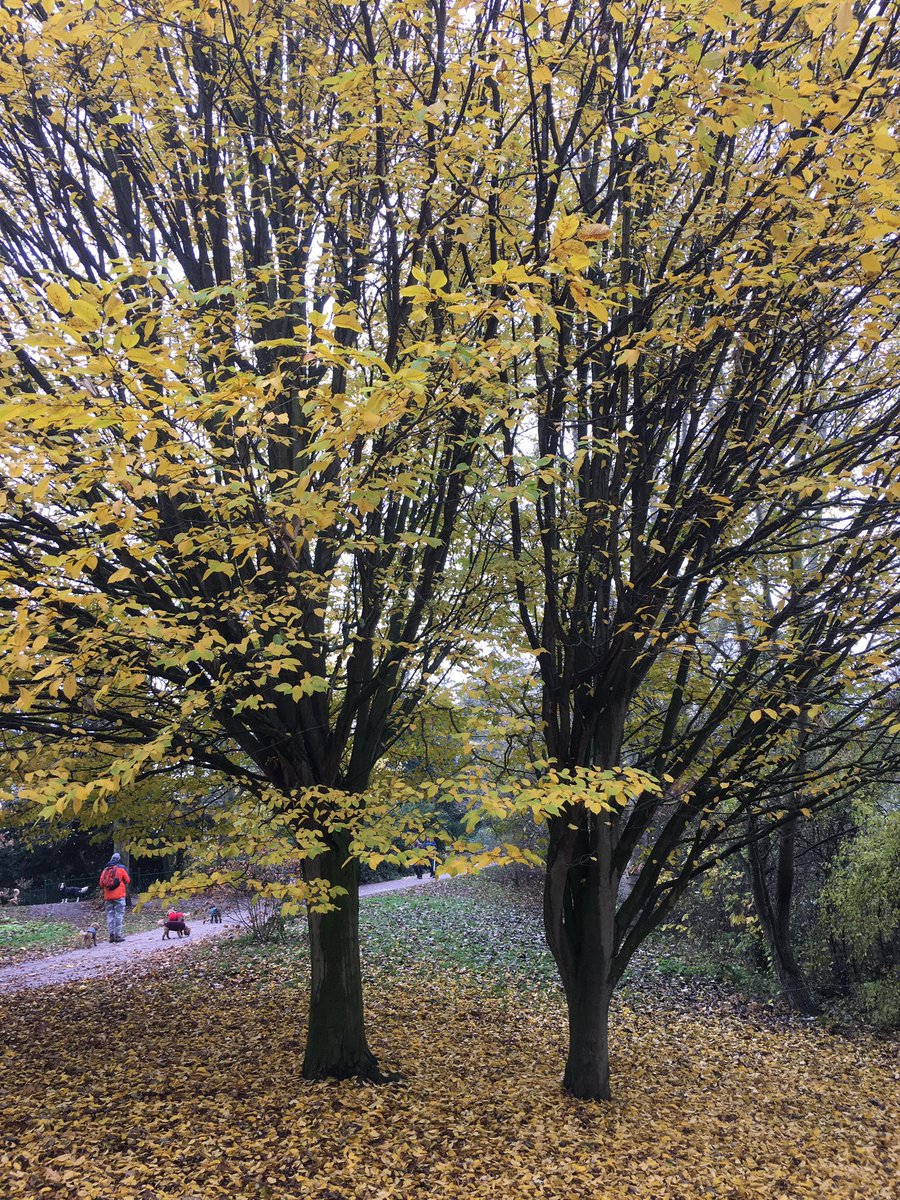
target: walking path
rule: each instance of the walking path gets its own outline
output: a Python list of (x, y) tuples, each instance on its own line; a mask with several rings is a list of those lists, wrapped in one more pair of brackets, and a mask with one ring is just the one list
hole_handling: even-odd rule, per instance
[[(173, 935), (163, 942), (161, 928), (128, 934), (124, 942), (117, 944), (108, 943), (102, 921), (98, 929), (98, 946), (87, 949), (80, 948), (39, 959), (0, 968), (0, 993), (36, 988), (101, 976), (126, 966), (135, 966), (151, 957), (184, 953), (192, 944), (242, 928), (239, 921), (226, 914), (222, 924), (191, 922), (191, 936), (182, 938)], [(414, 877), (360, 886), (361, 898), (386, 892), (402, 890), (429, 882), (429, 878), (419, 881)]]

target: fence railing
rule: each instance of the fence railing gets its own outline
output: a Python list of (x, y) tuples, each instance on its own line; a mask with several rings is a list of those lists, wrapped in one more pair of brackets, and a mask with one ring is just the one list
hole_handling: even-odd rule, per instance
[[(28, 888), (20, 888), (19, 906), (50, 904), (60, 902), (63, 898), (60, 891), (60, 883), (64, 884), (69, 888), (79, 888), (87, 887), (88, 891), (83, 899), (92, 900), (101, 898), (101, 890), (98, 884), (99, 871), (91, 876), (77, 876), (55, 877), (33, 882)], [(131, 878), (130, 894), (134, 895), (146, 889), (152, 883), (167, 878), (164, 872), (130, 872)]]

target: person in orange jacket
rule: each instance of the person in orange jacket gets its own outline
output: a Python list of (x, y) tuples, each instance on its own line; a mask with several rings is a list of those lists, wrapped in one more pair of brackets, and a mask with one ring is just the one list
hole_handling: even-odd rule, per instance
[(129, 874), (121, 864), (121, 855), (116, 851), (101, 872), (100, 878), (110, 942), (119, 943), (124, 941), (123, 921), (126, 904), (126, 888), (131, 882)]

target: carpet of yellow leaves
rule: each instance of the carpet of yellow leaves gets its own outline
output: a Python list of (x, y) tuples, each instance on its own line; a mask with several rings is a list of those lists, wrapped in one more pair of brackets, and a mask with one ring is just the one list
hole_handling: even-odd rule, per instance
[(900, 1071), (894, 1043), (837, 1037), (817, 1028), (766, 1031), (728, 1014), (637, 1013), (620, 1006), (614, 1021), (616, 1101), (602, 1107), (573, 1101), (559, 1090), (565, 1035), (564, 1015), (554, 1002), (487, 993), (446, 978), (404, 981), (370, 993), (373, 1047), (386, 1065), (402, 1070), (404, 1082), (375, 1088), (353, 1082), (310, 1084), (300, 1081), (305, 995), (283, 978), (187, 975), (171, 970), (113, 985), (111, 980), (7, 996), (0, 1001), (0, 1093), (4, 1098), (0, 1159), (3, 1200), (100, 1200), (267, 1200), (383, 1200), (426, 1193), (443, 1200), (460, 1197), (685, 1200), (896, 1200), (900, 1165)]

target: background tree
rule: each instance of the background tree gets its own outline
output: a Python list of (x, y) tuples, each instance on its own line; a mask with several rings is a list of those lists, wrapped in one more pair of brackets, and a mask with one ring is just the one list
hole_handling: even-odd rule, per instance
[(900, 817), (895, 802), (889, 805), (872, 804), (860, 806), (858, 834), (837, 849), (831, 871), (819, 897), (821, 916), (834, 957), (830, 971), (844, 993), (849, 993), (869, 1021), (885, 1028), (900, 1028), (900, 879)]
[[(827, 1019), (896, 1028), (900, 1015), (900, 981), (896, 969), (898, 945), (895, 907), (895, 783), (890, 781), (854, 799), (797, 820), (793, 837), (790, 930), (791, 947), (811, 1001)], [(747, 857), (755, 849), (766, 884), (766, 903), (774, 910), (779, 902), (777, 877), (785, 859), (778, 828), (771, 834), (749, 844), (743, 854), (722, 861), (688, 889), (663, 928), (662, 944), (673, 969), (710, 974), (740, 985), (742, 991), (771, 992), (774, 986), (792, 1003), (766, 922), (775, 915), (761, 912)], [(669, 942), (666, 932), (675, 926), (677, 941)]]

